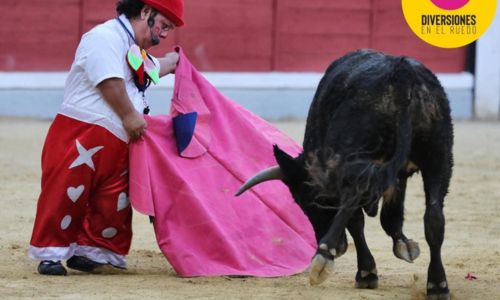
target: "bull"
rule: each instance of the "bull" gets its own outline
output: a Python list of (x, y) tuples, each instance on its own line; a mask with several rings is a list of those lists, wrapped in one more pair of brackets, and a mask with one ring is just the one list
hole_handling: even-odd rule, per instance
[(421, 172), (425, 193), (425, 238), (430, 249), (430, 262), (428, 268), (427, 299), (450, 299), (450, 293), (441, 257), (441, 247), (444, 239), (445, 221), (443, 210), (444, 198), (448, 191), (453, 165), (453, 128), (447, 96), (435, 75), (421, 63), (408, 57), (387, 55), (378, 51), (364, 49), (349, 53), (333, 62), (327, 69), (319, 84), (308, 113), (303, 144), (303, 152), (294, 159), (275, 145), (273, 150), (278, 165), (260, 172), (243, 184), (237, 195), (257, 184), (271, 179), (280, 179), (287, 185), (294, 199), (307, 216), (313, 227), (318, 243), (317, 251), (312, 260), (310, 268), (310, 284), (321, 284), (332, 271), (334, 261), (347, 250), (346, 228), (353, 239), (357, 255), (357, 272), (355, 276), (355, 286), (359, 288), (378, 288), (378, 277), (376, 264), (364, 238), (364, 214), (373, 217), (377, 215), (381, 198), (380, 221), (383, 229), (392, 239), (394, 256), (408, 262), (413, 262), (420, 254), (419, 244), (407, 237), (403, 231), (405, 192), (408, 178), (415, 172)]

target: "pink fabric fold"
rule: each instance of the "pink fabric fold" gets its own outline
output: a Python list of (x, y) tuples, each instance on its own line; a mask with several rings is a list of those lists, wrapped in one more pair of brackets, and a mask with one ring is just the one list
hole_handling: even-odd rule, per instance
[[(301, 148), (291, 139), (257, 116), (225, 97), (198, 72), (179, 49), (180, 61), (176, 70), (174, 90), (170, 115), (147, 117), (148, 129), (141, 140), (130, 145), (130, 197), (133, 207), (140, 212), (154, 217), (154, 229), (159, 247), (177, 273), (181, 276), (237, 275), (270, 276), (289, 275), (303, 271), (309, 264), (315, 250), (315, 239), (311, 225), (282, 182), (272, 181), (260, 184), (239, 197), (233, 196), (243, 182), (260, 170), (276, 164), (272, 151), (272, 145), (276, 144), (292, 155), (300, 152)], [(182, 113), (198, 112), (194, 134), (188, 147), (179, 155), (176, 146), (172, 118)]]

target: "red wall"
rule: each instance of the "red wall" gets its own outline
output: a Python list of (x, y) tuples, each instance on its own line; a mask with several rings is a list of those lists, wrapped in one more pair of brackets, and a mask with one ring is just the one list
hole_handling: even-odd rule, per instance
[(276, 69), (289, 71), (298, 69), (309, 70), (324, 70), (329, 62), (334, 58), (340, 56), (353, 49), (370, 47), (370, 24), (371, 0), (338, 0), (334, 1), (324, 0), (310, 1), (290, 0), (288, 1), (278, 1), (277, 10), (276, 37)]
[(383, 51), (401, 55), (413, 56), (423, 62), (435, 71), (444, 72), (456, 72), (463, 71), (465, 67), (466, 55), (466, 48), (447, 49), (439, 48), (430, 45), (421, 40), (411, 31), (406, 22), (402, 12), (400, 0), (372, 0), (373, 4), (373, 19), (371, 47)]
[(0, 9), (3, 13), (0, 22), (0, 70), (12, 71), (37, 70), (63, 70), (68, 68), (71, 63), (78, 40), (80, 21), (80, 0), (74, 0), (19, 0), (0, 0)]
[[(413, 56), (422, 61), (436, 72), (461, 72), (465, 65), (465, 48), (451, 49), (440, 49), (426, 44), (411, 32), (404, 19), (399, 0), (189, 0), (185, 0), (185, 20), (187, 25), (174, 31), (164, 44), (152, 52), (159, 56), (176, 44), (181, 45), (190, 59), (200, 70), (213, 71), (323, 71), (333, 59), (357, 48), (375, 48), (389, 53)], [(97, 24), (115, 16), (115, 0), (1, 0), (0, 11), (6, 12), (0, 20), (0, 71), (52, 71), (69, 69), (80, 35)]]

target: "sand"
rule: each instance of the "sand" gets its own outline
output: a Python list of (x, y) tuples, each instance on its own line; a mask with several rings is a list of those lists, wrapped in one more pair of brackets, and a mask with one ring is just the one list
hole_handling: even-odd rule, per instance
[[(425, 299), (425, 286), (429, 252), (424, 238), (423, 225), (424, 197), (420, 175), (416, 175), (409, 182), (407, 194), (405, 231), (409, 237), (419, 242), (422, 253), (415, 263), (410, 264), (396, 258), (392, 254), (392, 241), (381, 229), (378, 218), (367, 218), (366, 231), (368, 243), (376, 260), (379, 273), (379, 288), (375, 290), (361, 290), (353, 288), (356, 269), (355, 249), (350, 238), (348, 253), (336, 261), (335, 273), (320, 286), (309, 286), (307, 273), (281, 278), (245, 278), (223, 277), (181, 278), (176, 275), (157, 247), (152, 228), (145, 216), (136, 213), (134, 217), (134, 236), (127, 271), (102, 274), (88, 274), (72, 271), (65, 277), (40, 276), (36, 272), (37, 263), (26, 256), (31, 233), (37, 199), (40, 189), (40, 152), (50, 122), (35, 120), (0, 118), (0, 299), (32, 298), (93, 299), (158, 299), (183, 299), (188, 298), (223, 299)], [(445, 202), (446, 236), (443, 248), (443, 258), (453, 299), (500, 299), (500, 123), (456, 122), (455, 127), (455, 167), (449, 194)], [(298, 141), (302, 139), (304, 122), (274, 123)], [(478, 280), (468, 280), (464, 278), (471, 271)]]

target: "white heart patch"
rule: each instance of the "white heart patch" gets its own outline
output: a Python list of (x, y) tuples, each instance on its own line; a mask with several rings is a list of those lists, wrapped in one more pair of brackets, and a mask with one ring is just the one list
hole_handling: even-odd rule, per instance
[(127, 194), (124, 192), (123, 192), (119, 194), (117, 204), (117, 211), (120, 211), (126, 208), (129, 204), (129, 202)]
[(84, 190), (84, 185), (81, 185), (77, 187), (68, 187), (67, 190), (67, 194), (70, 199), (75, 203), (77, 203), (76, 202), (82, 194)]

